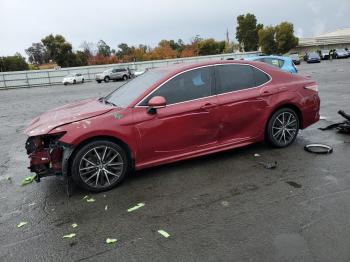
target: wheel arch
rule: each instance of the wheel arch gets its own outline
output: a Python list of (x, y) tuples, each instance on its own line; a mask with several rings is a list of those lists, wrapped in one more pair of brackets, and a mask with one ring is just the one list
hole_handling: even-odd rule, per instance
[[(74, 149), (72, 153), (69, 158), (68, 162), (69, 170), (71, 170), (71, 165), (74, 158), (76, 154), (79, 150), (81, 148), (87, 144), (93, 141), (98, 140), (106, 140), (115, 143), (123, 148), (125, 151), (129, 161), (129, 164), (128, 169), (130, 170), (134, 170), (135, 165), (135, 161), (134, 154), (131, 149), (129, 145), (122, 140), (116, 137), (107, 135), (99, 135), (101, 136), (96, 136), (90, 137), (80, 142)], [(68, 175), (71, 175), (69, 171)]]

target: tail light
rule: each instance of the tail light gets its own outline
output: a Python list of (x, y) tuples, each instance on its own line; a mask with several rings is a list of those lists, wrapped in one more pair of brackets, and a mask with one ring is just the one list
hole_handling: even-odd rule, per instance
[(316, 84), (312, 84), (314, 85), (310, 85), (303, 87), (306, 89), (311, 90), (317, 92), (318, 92), (318, 85)]

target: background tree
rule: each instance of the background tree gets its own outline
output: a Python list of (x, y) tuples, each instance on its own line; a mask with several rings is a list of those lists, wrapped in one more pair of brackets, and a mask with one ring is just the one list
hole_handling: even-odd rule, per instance
[(111, 55), (111, 50), (110, 46), (109, 46), (102, 40), (100, 40), (97, 44), (98, 54), (103, 56), (108, 57)]
[(242, 46), (243, 51), (254, 51), (258, 49), (258, 31), (263, 28), (263, 24), (257, 24), (257, 20), (255, 16), (255, 15), (248, 13), (245, 15), (240, 15), (237, 17), (236, 38), (241, 46)]
[(46, 49), (49, 59), (53, 59), (56, 63), (62, 67), (66, 67), (73, 66), (76, 64), (76, 60), (75, 62), (76, 57), (74, 53), (72, 51), (72, 45), (66, 41), (64, 37), (62, 35), (58, 35), (54, 36), (51, 34), (47, 36), (41, 40)]
[(96, 51), (96, 47), (94, 43), (85, 41), (80, 45), (80, 47), (87, 57), (93, 57), (91, 56), (95, 55)]
[(275, 27), (271, 26), (267, 26), (262, 29), (260, 29), (258, 33), (259, 39), (259, 45), (261, 48), (262, 52), (268, 55), (278, 53), (277, 45), (275, 37), (276, 33), (276, 31)]
[(119, 49), (116, 54), (121, 58), (124, 56), (128, 55), (129, 57), (132, 53), (132, 48), (127, 45), (129, 44), (123, 43), (122, 43), (118, 45), (118, 49)]
[(286, 22), (282, 22), (281, 24), (277, 25), (275, 29), (276, 31), (276, 37), (275, 35), (276, 40), (278, 53), (283, 54), (287, 53), (289, 51), (293, 48), (297, 46), (299, 42), (298, 38), (294, 36), (294, 28), (292, 23)]
[(46, 51), (45, 47), (42, 43), (38, 42), (40, 43), (32, 43), (32, 45), (27, 49), (25, 51), (28, 56), (28, 58), (29, 62), (36, 65), (40, 65), (48, 62), (48, 55)]
[(210, 39), (201, 40), (198, 44), (198, 54), (201, 55), (211, 55), (223, 53), (223, 52), (225, 48), (225, 41), (218, 42), (214, 39), (212, 38), (208, 38)]
[(17, 53), (13, 56), (0, 57), (0, 72), (14, 71), (18, 71), (27, 70), (29, 69), (28, 65), (25, 59), (21, 54)]

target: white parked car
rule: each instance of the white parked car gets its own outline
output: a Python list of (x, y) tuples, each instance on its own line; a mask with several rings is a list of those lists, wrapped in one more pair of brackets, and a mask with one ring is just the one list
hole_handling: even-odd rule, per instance
[(80, 83), (84, 83), (84, 78), (82, 74), (78, 73), (73, 73), (75, 74), (70, 74), (64, 77), (62, 81), (62, 82), (64, 85)]

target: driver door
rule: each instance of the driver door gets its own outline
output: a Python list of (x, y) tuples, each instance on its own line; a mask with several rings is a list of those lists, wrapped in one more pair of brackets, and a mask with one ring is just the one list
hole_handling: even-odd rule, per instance
[[(143, 164), (156, 162), (173, 158), (177, 156), (180, 157), (190, 154), (194, 151), (199, 151), (216, 144), (219, 136), (219, 118), (217, 114), (217, 98), (214, 94), (213, 77), (213, 67), (204, 67), (206, 68), (195, 69), (179, 74), (161, 86), (143, 100), (138, 106), (134, 108), (134, 118), (138, 144), (138, 162)], [(152, 115), (147, 112), (148, 106), (148, 101), (155, 96), (163, 96), (167, 102), (166, 107), (157, 109), (156, 113)]]

